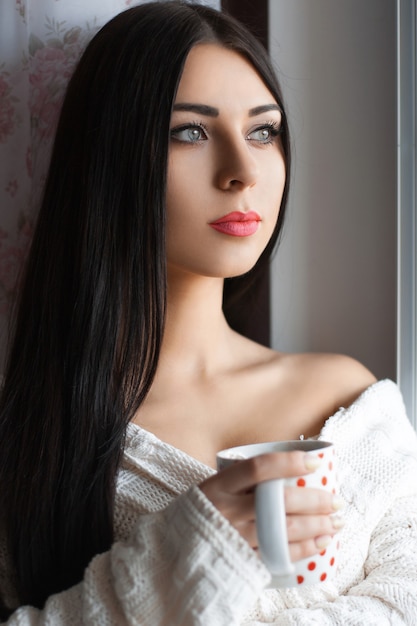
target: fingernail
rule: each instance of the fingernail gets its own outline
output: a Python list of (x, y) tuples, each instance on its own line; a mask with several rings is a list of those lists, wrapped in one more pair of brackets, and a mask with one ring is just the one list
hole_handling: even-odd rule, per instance
[(336, 511), (338, 511), (345, 508), (345, 504), (346, 504), (344, 500), (341, 496), (337, 495), (334, 495), (332, 499), (332, 508)]
[(304, 462), (306, 469), (314, 471), (315, 470), (321, 465), (321, 459), (317, 456), (309, 454), (305, 454), (304, 457)]
[(330, 517), (332, 524), (333, 528), (337, 530), (342, 528), (345, 524), (345, 521), (343, 517), (339, 514), (332, 514), (334, 515), (330, 515)]
[(317, 547), (317, 548), (321, 549), (321, 550), (329, 546), (333, 538), (329, 535), (322, 535), (324, 536), (320, 536), (315, 539), (315, 543)]

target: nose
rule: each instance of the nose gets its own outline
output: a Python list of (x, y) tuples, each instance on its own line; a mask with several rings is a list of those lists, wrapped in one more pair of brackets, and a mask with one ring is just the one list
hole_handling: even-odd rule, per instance
[(234, 138), (228, 138), (219, 145), (216, 157), (217, 162), (216, 167), (216, 183), (219, 188), (223, 190), (239, 190), (254, 186), (258, 178), (258, 165), (251, 148), (245, 138), (241, 136)]

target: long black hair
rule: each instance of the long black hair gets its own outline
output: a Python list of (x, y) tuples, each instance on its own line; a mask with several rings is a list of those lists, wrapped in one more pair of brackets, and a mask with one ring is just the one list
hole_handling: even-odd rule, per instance
[[(200, 42), (214, 42), (235, 50), (249, 59), (283, 110), (280, 90), (265, 50), (249, 32), (231, 18), (210, 8), (175, 1), (150, 3), (124, 11), (103, 27), (88, 45), (69, 84), (60, 117), (36, 229), (24, 277), (0, 405), (0, 521), (13, 565), (19, 603), (42, 607), (47, 597), (80, 581), (86, 566), (95, 554), (108, 550), (113, 540), (113, 512), (116, 480), (127, 426), (149, 390), (157, 365), (164, 326), (166, 283), (165, 232), (165, 197), (170, 114), (183, 67), (190, 49)], [(288, 189), (287, 182), (275, 232), (251, 274), (255, 276), (267, 262), (281, 230)], [(283, 144), (289, 178), (289, 132), (283, 115)]]

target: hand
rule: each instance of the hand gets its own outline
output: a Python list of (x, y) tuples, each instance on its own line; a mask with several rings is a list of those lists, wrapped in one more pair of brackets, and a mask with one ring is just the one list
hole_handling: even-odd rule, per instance
[[(219, 472), (202, 483), (200, 488), (206, 496), (239, 532), (254, 550), (258, 545), (255, 521), (255, 488), (258, 483), (277, 478), (288, 478), (310, 473), (316, 468), (311, 466), (312, 458), (299, 451), (266, 454), (240, 461)], [(286, 487), (284, 491), (289, 546), (292, 562), (317, 554), (326, 547), (335, 533), (343, 526), (343, 519), (335, 513), (344, 506), (341, 498), (321, 489)]]

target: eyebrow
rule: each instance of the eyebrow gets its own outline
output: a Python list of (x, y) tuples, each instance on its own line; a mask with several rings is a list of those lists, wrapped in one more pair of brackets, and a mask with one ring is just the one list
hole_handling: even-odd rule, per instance
[(260, 105), (249, 110), (249, 116), (254, 116), (270, 111), (277, 111), (281, 113), (282, 113), (282, 110), (280, 106), (275, 103), (272, 104)]
[(217, 117), (219, 114), (219, 109), (212, 107), (208, 105), (188, 103), (178, 103), (173, 106), (173, 111), (188, 111), (198, 113), (205, 116), (213, 117)]
[[(173, 111), (186, 111), (198, 113), (205, 116), (212, 117), (218, 117), (219, 113), (220, 113), (218, 108), (207, 105), (190, 103), (178, 103), (173, 106)], [(282, 113), (281, 109), (275, 102), (270, 104), (260, 105), (249, 110), (249, 116), (252, 117), (270, 111), (277, 111)]]

